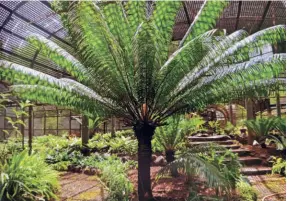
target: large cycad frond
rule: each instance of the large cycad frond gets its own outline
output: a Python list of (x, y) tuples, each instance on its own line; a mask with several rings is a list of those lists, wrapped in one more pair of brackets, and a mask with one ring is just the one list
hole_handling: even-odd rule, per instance
[[(134, 121), (148, 120), (158, 124), (174, 113), (191, 109), (195, 110), (208, 104), (221, 101), (229, 101), (235, 98), (247, 97), (255, 94), (259, 96), (265, 95), (270, 87), (277, 86), (276, 76), (285, 70), (286, 54), (279, 54), (267, 56), (262, 55), (252, 61), (251, 56), (253, 52), (262, 50), (268, 45), (273, 45), (286, 39), (286, 33), (284, 24), (265, 29), (249, 36), (246, 31), (240, 30), (227, 35), (225, 31), (213, 29), (214, 25), (224, 9), (228, 5), (227, 1), (206, 1), (178, 47), (173, 54), (169, 55), (173, 28), (178, 9), (183, 5), (179, 2), (167, 1), (153, 2), (154, 8), (152, 12), (147, 11), (147, 2), (141, 1), (116, 2), (94, 1), (58, 1), (55, 5), (55, 10), (59, 11), (71, 39), (76, 57), (70, 54), (54, 43), (43, 37), (32, 33), (28, 40), (34, 46), (45, 56), (71, 75), (72, 79), (59, 79), (22, 67), (14, 65), (1, 61), (0, 75), (2, 79), (15, 84), (21, 84), (21, 90), (25, 85), (34, 85), (42, 87), (38, 92), (39, 97), (45, 96), (50, 88), (67, 93), (74, 94), (82, 100), (89, 101), (88, 108), (79, 105), (79, 110), (87, 110), (91, 112), (98, 108), (102, 112), (105, 108), (107, 113), (121, 114)], [(31, 93), (37, 88), (30, 86), (26, 90), (25, 99), (30, 94), (30, 99), (41, 101)], [(57, 104), (55, 100), (45, 99), (45, 103)], [(264, 84), (265, 90), (259, 88), (259, 84)], [(18, 94), (24, 97), (24, 92)], [(70, 102), (66, 105), (72, 106)], [(95, 103), (94, 107), (89, 106)]]

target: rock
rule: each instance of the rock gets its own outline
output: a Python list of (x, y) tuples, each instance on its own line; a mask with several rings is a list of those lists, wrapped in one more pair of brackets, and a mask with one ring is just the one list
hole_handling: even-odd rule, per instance
[(167, 165), (167, 163), (166, 159), (164, 159), (163, 166)]
[(90, 175), (95, 175), (97, 173), (97, 169), (95, 168), (90, 168)]
[(156, 159), (158, 157), (154, 154), (152, 154), (152, 161), (153, 163)]
[(74, 172), (81, 173), (82, 169), (80, 166), (76, 166), (74, 170)]
[(89, 168), (85, 168), (83, 172), (85, 174), (90, 175), (90, 169)]
[(253, 142), (253, 146), (257, 146), (260, 145), (255, 139)]
[(158, 156), (154, 162), (154, 165), (159, 166), (164, 166), (166, 164), (165, 159), (163, 156)]

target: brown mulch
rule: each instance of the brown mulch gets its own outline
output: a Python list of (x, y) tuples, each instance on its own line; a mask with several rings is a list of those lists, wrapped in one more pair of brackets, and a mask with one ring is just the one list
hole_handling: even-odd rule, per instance
[[(157, 181), (156, 179), (158, 171), (162, 168), (159, 166), (153, 166), (152, 165), (151, 170), (152, 190), (155, 200), (164, 201), (184, 201), (188, 198), (189, 194), (189, 190), (190, 184), (187, 183), (187, 176), (180, 173), (178, 177), (176, 177), (166, 176), (158, 179)], [(192, 183), (193, 188), (197, 187), (197, 191), (199, 195), (209, 196), (207, 197), (215, 196), (215, 190), (211, 188), (209, 188), (204, 185), (204, 181), (198, 178), (193, 178)], [(136, 201), (136, 196), (138, 176), (138, 173), (136, 169), (128, 171), (128, 175), (129, 179), (133, 183), (135, 192), (132, 197), (132, 201)]]
[[(152, 166), (151, 169), (152, 190), (154, 197), (159, 199), (159, 197), (161, 201), (166, 200), (173, 200), (184, 201), (188, 196), (189, 190), (188, 192), (188, 187), (185, 182), (187, 178), (183, 175), (181, 175), (175, 178), (168, 177), (162, 178), (157, 181), (156, 180), (156, 176), (158, 172), (161, 168), (160, 166)], [(133, 183), (135, 191), (137, 190), (138, 174), (137, 168), (128, 172), (128, 176), (131, 182)], [(135, 195), (137, 193), (135, 193), (132, 200), (136, 200)]]

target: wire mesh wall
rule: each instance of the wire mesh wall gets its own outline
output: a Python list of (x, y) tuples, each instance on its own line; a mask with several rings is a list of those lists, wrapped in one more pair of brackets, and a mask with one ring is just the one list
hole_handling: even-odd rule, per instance
[[(32, 132), (33, 136), (40, 136), (52, 134), (61, 136), (64, 135), (81, 136), (81, 115), (72, 111), (67, 109), (61, 108), (54, 106), (46, 105), (44, 106), (34, 106), (32, 112)], [(9, 137), (21, 137), (16, 134), (11, 132), (13, 129), (12, 125), (9, 123), (7, 117), (12, 119), (13, 121), (17, 120), (16, 116), (13, 110), (19, 110), (19, 107), (14, 105), (12, 106), (8, 106), (4, 109), (0, 110), (0, 140), (6, 139)], [(102, 133), (111, 132), (113, 128), (115, 131), (122, 130), (131, 129), (131, 127), (126, 126), (125, 121), (120, 118), (114, 118), (114, 122), (112, 126), (112, 119), (107, 119), (100, 121), (100, 124), (91, 132), (100, 132)], [(29, 119), (30, 118), (26, 117), (22, 119), (26, 126), (21, 129), (21, 125), (18, 125), (18, 129), (22, 132), (24, 132), (24, 137), (28, 139), (28, 124)], [(7, 130), (7, 131), (12, 134), (8, 136), (3, 130)]]
[[(72, 117), (79, 115), (70, 110), (58, 108), (53, 106), (34, 106), (32, 114), (32, 130), (33, 136), (38, 136), (51, 134), (56, 135), (72, 134), (73, 135), (80, 135), (81, 131), (81, 123)], [(0, 112), (0, 139), (4, 139), (8, 137), (2, 130), (6, 130), (10, 133), (13, 129), (12, 125), (8, 122), (7, 117), (9, 117), (13, 120), (17, 120), (15, 114), (13, 110), (17, 109), (18, 111), (19, 107), (12, 106), (14, 107), (7, 107)], [(27, 137), (28, 135), (28, 122), (30, 118), (26, 117), (22, 119), (26, 125), (22, 131), (24, 131), (24, 136)], [(19, 126), (19, 130), (21, 130), (21, 126)], [(11, 133), (15, 136), (16, 134)]]

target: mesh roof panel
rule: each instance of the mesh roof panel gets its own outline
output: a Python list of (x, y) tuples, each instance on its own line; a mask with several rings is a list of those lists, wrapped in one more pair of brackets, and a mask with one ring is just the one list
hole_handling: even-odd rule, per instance
[[(71, 53), (73, 52), (68, 39), (66, 30), (63, 27), (58, 15), (53, 12), (48, 1), (0, 1), (0, 44), (1, 58), (7, 59), (23, 65), (29, 66), (54, 76), (58, 77), (62, 77), (65, 72), (61, 72), (59, 67), (46, 59), (33, 48), (28, 46), (25, 38), (31, 33), (38, 33), (50, 39)], [(244, 29), (251, 33), (278, 24), (286, 24), (286, 10), (285, 1), (232, 1), (224, 11), (216, 26), (217, 28), (226, 29), (227, 33), (231, 33), (238, 29)], [(180, 9), (176, 18), (176, 22), (173, 33), (173, 40), (181, 40), (190, 24), (194, 19), (204, 1), (186, 1), (181, 3), (185, 6)], [(153, 9), (153, 2), (148, 3), (147, 15), (151, 13)]]

